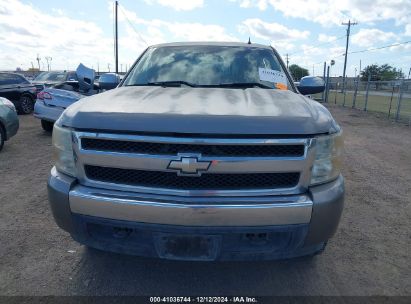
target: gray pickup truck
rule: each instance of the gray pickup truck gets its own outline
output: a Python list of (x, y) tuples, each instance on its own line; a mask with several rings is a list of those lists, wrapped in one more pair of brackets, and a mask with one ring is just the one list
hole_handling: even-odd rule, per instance
[(321, 78), (306, 77), (296, 86), (279, 55), (272, 47), (255, 44), (233, 43), (173, 43), (151, 46), (141, 55), (116, 89), (100, 94), (84, 98), (67, 108), (55, 124), (53, 132), (55, 163), (48, 182), (49, 201), (57, 224), (79, 242), (91, 247), (115, 252), (180, 260), (244, 260), (278, 259), (317, 254), (322, 251), (337, 229), (343, 207), (344, 195), (344, 182), (341, 174), (342, 130), (325, 107), (302, 94), (315, 94), (325, 89)]

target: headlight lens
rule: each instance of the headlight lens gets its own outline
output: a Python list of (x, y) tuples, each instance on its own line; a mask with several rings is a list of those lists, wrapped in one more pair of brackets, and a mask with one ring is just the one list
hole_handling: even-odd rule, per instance
[(312, 169), (311, 181), (311, 185), (323, 183), (331, 180), (336, 178), (340, 174), (342, 161), (343, 140), (343, 136), (342, 131), (338, 131), (340, 132), (330, 135), (326, 136), (320, 136), (316, 138), (316, 154), (314, 163)]
[(56, 165), (57, 170), (68, 175), (75, 177), (75, 167), (73, 150), (72, 145), (72, 133), (69, 129), (62, 127), (55, 123), (53, 128), (52, 141), (54, 149), (55, 167)]

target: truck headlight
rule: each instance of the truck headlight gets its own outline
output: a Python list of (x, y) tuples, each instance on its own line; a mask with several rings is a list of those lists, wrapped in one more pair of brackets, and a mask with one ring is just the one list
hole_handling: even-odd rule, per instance
[(311, 181), (311, 185), (323, 183), (337, 178), (340, 173), (341, 169), (343, 144), (343, 138), (342, 129), (337, 133), (333, 134), (324, 136), (320, 136), (316, 137), (316, 151), (315, 160), (312, 168)]
[(60, 126), (56, 122), (54, 125), (52, 137), (52, 142), (54, 150), (54, 154), (55, 164), (57, 170), (68, 175), (75, 177), (75, 166), (73, 150), (72, 143), (72, 134), (71, 130)]

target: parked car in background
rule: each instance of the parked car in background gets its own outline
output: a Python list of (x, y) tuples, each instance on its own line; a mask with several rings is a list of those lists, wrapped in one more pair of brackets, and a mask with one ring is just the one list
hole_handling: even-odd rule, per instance
[(52, 131), (54, 122), (59, 118), (61, 114), (68, 106), (86, 96), (82, 94), (81, 95), (78, 89), (78, 82), (74, 82), (70, 83), (64, 83), (56, 85), (52, 87), (46, 88), (37, 94), (37, 98), (34, 109), (34, 117), (35, 117), (41, 120), (41, 125), (44, 130), (48, 132)]
[(15, 106), (18, 112), (22, 114), (30, 114), (33, 110), (36, 97), (36, 87), (32, 84), (23, 76), (16, 73), (0, 72), (0, 97), (6, 98), (12, 102)]
[(33, 79), (32, 83), (37, 86), (37, 92), (39, 92), (45, 88), (62, 82), (69, 81), (78, 81), (77, 76), (75, 71), (53, 71), (49, 72), (43, 72), (41, 73)]
[[(111, 89), (116, 87), (120, 80), (117, 74), (113, 73), (104, 74), (99, 78), (100, 82), (94, 84), (94, 70), (88, 68), (81, 64), (76, 71), (76, 77), (77, 81), (66, 81), (47, 88), (37, 94), (37, 99), (34, 110), (34, 116), (41, 120), (41, 125), (44, 130), (48, 132), (52, 131), (54, 122), (58, 119), (64, 110), (70, 105), (84, 97), (96, 94), (101, 91)], [(90, 80), (93, 80), (91, 84)]]
[(5, 141), (9, 139), (17, 133), (19, 126), (19, 122), (17, 114), (16, 109), (13, 103), (6, 98), (0, 97), (0, 152), (2, 149)]

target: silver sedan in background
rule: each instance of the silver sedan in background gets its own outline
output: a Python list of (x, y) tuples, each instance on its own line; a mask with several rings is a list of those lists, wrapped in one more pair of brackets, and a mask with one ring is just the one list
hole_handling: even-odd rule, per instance
[(95, 78), (95, 71), (80, 64), (76, 71), (76, 80), (65, 81), (50, 87), (47, 87), (37, 94), (37, 100), (34, 107), (34, 117), (40, 119), (42, 128), (48, 132), (52, 131), (54, 123), (60, 116), (67, 107), (84, 97), (96, 94), (106, 90), (112, 89), (116, 87), (120, 81), (120, 76), (114, 73), (108, 73), (101, 75), (98, 79), (97, 83), (94, 82)]

